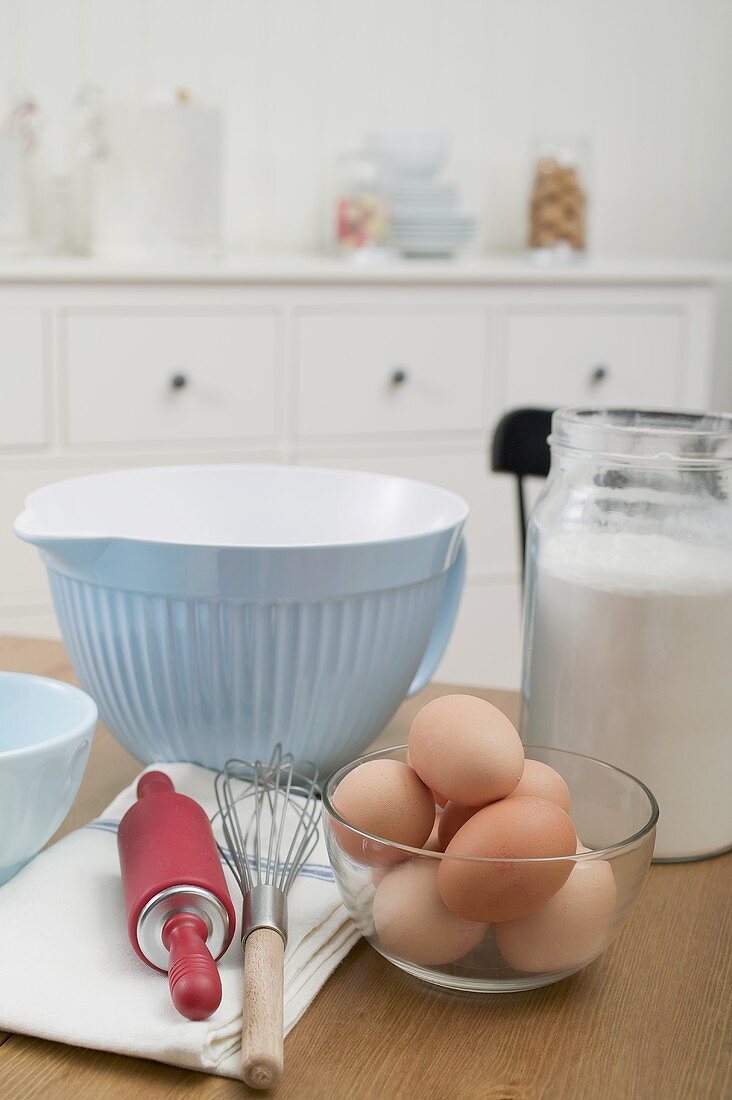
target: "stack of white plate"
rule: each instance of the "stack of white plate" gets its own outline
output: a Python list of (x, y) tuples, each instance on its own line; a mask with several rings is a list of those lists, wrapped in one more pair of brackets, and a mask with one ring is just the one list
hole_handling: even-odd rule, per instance
[(391, 243), (396, 250), (407, 256), (436, 257), (450, 256), (469, 243), (475, 233), (476, 218), (460, 213), (456, 187), (437, 178), (450, 147), (448, 140), (443, 134), (406, 134), (374, 135), (368, 141), (368, 148), (379, 157), (385, 167), (391, 204)]
[(442, 185), (434, 183), (435, 193), (429, 192), (430, 183), (425, 183), (422, 188), (406, 193), (402, 190), (392, 193), (392, 211), (391, 236), (394, 247), (404, 254), (414, 256), (450, 256), (469, 243), (475, 232), (476, 222), (474, 217), (459, 213), (455, 197), (448, 201), (435, 201), (435, 196)]

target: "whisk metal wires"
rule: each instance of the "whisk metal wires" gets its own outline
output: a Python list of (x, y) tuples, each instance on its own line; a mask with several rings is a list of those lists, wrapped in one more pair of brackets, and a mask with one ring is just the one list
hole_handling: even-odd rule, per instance
[(220, 819), (225, 845), (219, 845), (222, 855), (240, 886), (244, 901), (242, 941), (257, 927), (272, 927), (287, 941), (286, 896), (297, 875), (311, 854), (317, 842), (321, 804), (319, 794), (317, 769), (307, 761), (296, 761), (278, 745), (268, 763), (232, 759), (227, 762), (215, 781), (216, 797), (219, 810), (212, 823)]
[(287, 933), (287, 893), (316, 845), (321, 808), (317, 769), (310, 762), (296, 761), (278, 745), (268, 763), (230, 759), (214, 780), (218, 810), (212, 819), (215, 833), (220, 829), (224, 842), (218, 847), (242, 890), (243, 900), (241, 936), (244, 949), (244, 1005), (242, 1023), (242, 1076), (248, 1085), (258, 1088), (271, 1088), (280, 1078), (283, 1068), (283, 962)]

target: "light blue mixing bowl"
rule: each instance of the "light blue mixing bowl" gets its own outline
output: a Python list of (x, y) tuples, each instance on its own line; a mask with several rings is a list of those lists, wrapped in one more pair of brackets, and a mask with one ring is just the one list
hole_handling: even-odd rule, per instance
[(45, 677), (0, 671), (0, 886), (9, 879), (42, 848), (65, 818), (78, 791), (88, 757), (97, 718), (97, 707), (89, 696), (71, 685)]
[(32, 494), (16, 524), (16, 534), (41, 548), (63, 636), (79, 681), (98, 702), (103, 722), (140, 761), (191, 760), (217, 769), (231, 756), (268, 757), (276, 741), (329, 772), (364, 749), (405, 698), (428, 682), (448, 641), (461, 595), (465, 565), (462, 532), (469, 508), (457, 495), (425, 483), (342, 470), (279, 466), (197, 466), (129, 470), (61, 482)]

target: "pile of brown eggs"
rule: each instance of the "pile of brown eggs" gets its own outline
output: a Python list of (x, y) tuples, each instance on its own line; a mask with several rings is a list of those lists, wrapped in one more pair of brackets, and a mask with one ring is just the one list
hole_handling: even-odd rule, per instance
[[(448, 965), (474, 950), (491, 931), (504, 960), (516, 970), (531, 973), (571, 969), (594, 957), (602, 947), (615, 910), (616, 890), (612, 869), (608, 861), (562, 859), (588, 850), (579, 843), (570, 815), (570, 791), (561, 776), (545, 763), (525, 758), (518, 732), (502, 712), (484, 700), (469, 695), (451, 695), (434, 700), (417, 713), (409, 733), (408, 762), (383, 757), (367, 761), (347, 773), (337, 788), (332, 802), (342, 818), (355, 828), (390, 843), (382, 843), (336, 826), (337, 843), (350, 858), (373, 869), (373, 920), (380, 942), (387, 951), (423, 966)], [(445, 854), (445, 858), (420, 858), (392, 844)]]

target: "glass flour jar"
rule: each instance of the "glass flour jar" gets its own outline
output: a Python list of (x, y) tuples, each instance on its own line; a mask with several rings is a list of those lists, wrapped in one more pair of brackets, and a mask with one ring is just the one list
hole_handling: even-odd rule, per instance
[(661, 807), (655, 857), (664, 861), (702, 858), (732, 847), (732, 415), (576, 407), (558, 411), (552, 419), (552, 470), (530, 520), (527, 538), (527, 590), (525, 599), (522, 736), (526, 742), (575, 750), (612, 763), (648, 783)]

